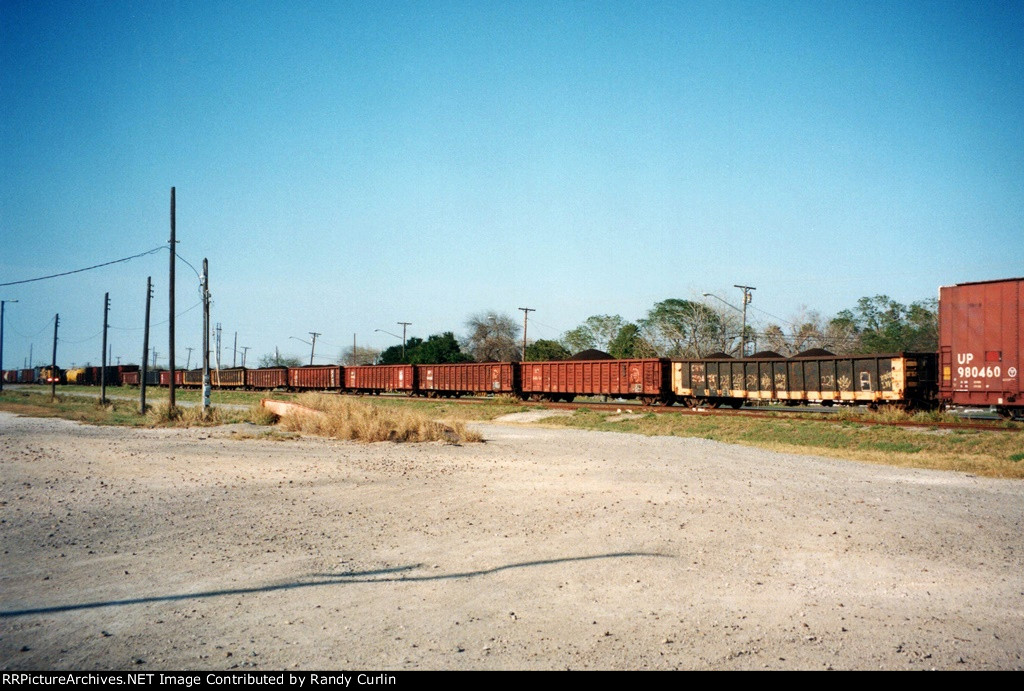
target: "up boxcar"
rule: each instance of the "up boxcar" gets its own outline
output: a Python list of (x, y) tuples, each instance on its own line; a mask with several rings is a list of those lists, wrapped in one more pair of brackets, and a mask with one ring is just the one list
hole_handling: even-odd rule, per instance
[(518, 392), (518, 367), (510, 362), (496, 362), (494, 363), (467, 363), (416, 365), (416, 381), (420, 392), (430, 397), (444, 396), (446, 397), (479, 394), (513, 394)]
[(246, 375), (246, 387), (253, 389), (261, 389), (268, 390), (278, 388), (288, 388), (288, 369), (283, 367), (278, 368), (264, 368), (247, 370)]
[(650, 358), (642, 359), (524, 362), (519, 365), (521, 373), (521, 389), (524, 397), (534, 400), (572, 401), (577, 395), (604, 395), (631, 399), (638, 398), (645, 404), (672, 403), (670, 375), (671, 369), (668, 359)]
[(288, 367), (288, 387), (294, 389), (321, 390), (338, 390), (342, 385), (342, 368), (336, 364), (329, 366), (314, 366)]
[(352, 392), (378, 394), (386, 392), (401, 392), (412, 393), (416, 391), (415, 366), (411, 365), (370, 365), (366, 366), (345, 366), (344, 390)]
[(960, 284), (939, 288), (939, 353), (940, 365), (939, 396), (941, 404), (993, 407), (1003, 416), (1024, 417), (1024, 384), (1020, 371), (1024, 358), (1024, 278)]
[(32, 368), (26, 368), (19, 371), (18, 376), (18, 383), (35, 383), (36, 379), (36, 369)]

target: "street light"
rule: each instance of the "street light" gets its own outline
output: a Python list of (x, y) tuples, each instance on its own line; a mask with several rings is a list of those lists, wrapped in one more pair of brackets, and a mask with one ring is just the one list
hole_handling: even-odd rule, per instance
[(710, 293), (703, 293), (703, 297), (713, 297), (743, 315), (742, 329), (741, 334), (741, 357), (746, 358), (746, 303), (750, 301), (745, 291), (745, 298), (744, 307), (742, 310), (717, 295)]
[(405, 356), (406, 336), (406, 327), (412, 323), (400, 322), (397, 324), (403, 325), (403, 335), (399, 336), (388, 331), (381, 329), (376, 329), (373, 331), (384, 333), (391, 336), (396, 338), (402, 340), (402, 359), (404, 362)]
[(313, 366), (313, 360), (315, 349), (315, 341), (317, 336), (322, 335), (317, 332), (309, 332), (313, 338), (312, 342), (293, 336), (289, 336), (290, 339), (296, 340), (311, 346), (311, 352), (310, 365)]

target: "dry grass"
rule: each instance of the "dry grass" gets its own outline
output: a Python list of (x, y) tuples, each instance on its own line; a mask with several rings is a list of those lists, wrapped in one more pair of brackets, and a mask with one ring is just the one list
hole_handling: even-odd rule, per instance
[(168, 403), (164, 402), (150, 407), (146, 413), (146, 419), (152, 426), (176, 426), (180, 427), (203, 426), (223, 425), (226, 421), (218, 410), (212, 407), (205, 414), (200, 406), (171, 408)]
[(273, 425), (278, 422), (279, 416), (263, 407), (259, 402), (251, 406), (248, 412), (248, 421), (258, 425)]
[(478, 442), (483, 440), (479, 433), (467, 429), (463, 423), (456, 421), (442, 423), (416, 411), (378, 405), (348, 398), (318, 394), (302, 394), (295, 402), (320, 412), (320, 414), (299, 413), (284, 415), (279, 422), (287, 430), (341, 439), (374, 442), (384, 441), (407, 442), (443, 441), (455, 444), (463, 442)]

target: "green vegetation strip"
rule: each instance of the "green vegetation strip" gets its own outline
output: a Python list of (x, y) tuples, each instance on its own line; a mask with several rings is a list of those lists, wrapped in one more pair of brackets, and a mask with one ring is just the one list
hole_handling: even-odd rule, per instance
[(578, 409), (573, 415), (547, 418), (543, 422), (550, 425), (606, 431), (627, 432), (655, 436), (693, 437), (795, 453), (812, 454), (898, 466), (959, 471), (993, 477), (1024, 478), (1024, 440), (1018, 431), (947, 430), (934, 428), (907, 428), (860, 424), (852, 419), (838, 424), (827, 420), (746, 418), (737, 416), (683, 416), (670, 413), (620, 414)]

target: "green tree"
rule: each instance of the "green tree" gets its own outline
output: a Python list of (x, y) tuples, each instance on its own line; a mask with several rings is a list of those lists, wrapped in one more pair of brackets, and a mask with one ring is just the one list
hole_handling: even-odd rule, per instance
[(855, 309), (841, 311), (834, 321), (852, 326), (860, 339), (859, 352), (870, 353), (912, 351), (933, 351), (938, 349), (937, 316), (937, 301), (933, 299), (921, 300), (906, 306), (884, 295), (877, 295), (873, 297), (864, 297), (859, 300)]
[(563, 360), (570, 358), (571, 354), (561, 343), (554, 340), (541, 339), (529, 344), (526, 349), (526, 361), (540, 361)]
[(577, 327), (564, 333), (561, 338), (561, 343), (570, 353), (577, 353), (585, 350), (597, 348), (595, 337), (592, 331), (584, 324)]
[(656, 350), (642, 337), (639, 327), (635, 324), (630, 322), (623, 325), (609, 345), (607, 352), (615, 358), (624, 359), (644, 357), (650, 357), (656, 355)]
[(462, 352), (458, 342), (453, 333), (449, 331), (441, 334), (433, 334), (417, 348), (411, 362), (418, 364), (433, 364), (467, 362), (472, 361), (472, 357)]
[(418, 348), (423, 344), (423, 340), (418, 337), (411, 337), (406, 340), (403, 356), (403, 346), (400, 344), (385, 349), (381, 354), (379, 360), (379, 364), (408, 364), (413, 362)]

